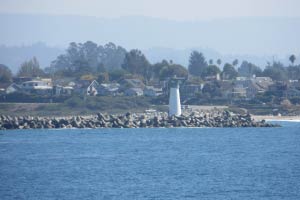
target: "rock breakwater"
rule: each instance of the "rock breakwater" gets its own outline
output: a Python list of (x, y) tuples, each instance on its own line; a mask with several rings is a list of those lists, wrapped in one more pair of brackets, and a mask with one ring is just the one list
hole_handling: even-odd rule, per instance
[(121, 115), (112, 115), (100, 113), (96, 115), (86, 116), (62, 117), (35, 117), (27, 116), (21, 117), (3, 116), (5, 115), (0, 116), (0, 130), (19, 129), (41, 129), (74, 128), (152, 128), (159, 127), (163, 128), (182, 127), (273, 127), (278, 125), (266, 123), (264, 120), (260, 121), (254, 121), (249, 114), (245, 115), (234, 114), (227, 111), (215, 111), (211, 112), (194, 112), (188, 115), (177, 116), (168, 117), (166, 113), (143, 114), (129, 113)]

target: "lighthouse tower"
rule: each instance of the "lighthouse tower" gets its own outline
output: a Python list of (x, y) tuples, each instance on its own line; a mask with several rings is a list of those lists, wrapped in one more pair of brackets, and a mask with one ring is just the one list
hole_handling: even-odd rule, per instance
[(169, 116), (180, 116), (182, 112), (181, 111), (180, 95), (179, 90), (179, 86), (180, 84), (183, 80), (183, 78), (177, 78), (175, 75), (175, 77), (171, 79), (169, 84), (170, 88), (169, 103)]

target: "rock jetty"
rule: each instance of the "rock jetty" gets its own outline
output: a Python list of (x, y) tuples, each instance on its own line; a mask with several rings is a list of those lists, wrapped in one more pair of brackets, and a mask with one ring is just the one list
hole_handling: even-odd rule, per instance
[(5, 115), (0, 116), (0, 130), (19, 129), (41, 129), (74, 128), (153, 128), (158, 127), (162, 128), (183, 127), (273, 127), (278, 126), (264, 122), (264, 120), (260, 121), (254, 121), (249, 114), (244, 115), (234, 114), (228, 111), (218, 111), (208, 112), (202, 111), (204, 112), (196, 112), (186, 115), (168, 117), (166, 113), (143, 114), (129, 113), (121, 115), (113, 115), (98, 113), (97, 115), (85, 116), (63, 117), (36, 117), (26, 116), (22, 117), (4, 116)]

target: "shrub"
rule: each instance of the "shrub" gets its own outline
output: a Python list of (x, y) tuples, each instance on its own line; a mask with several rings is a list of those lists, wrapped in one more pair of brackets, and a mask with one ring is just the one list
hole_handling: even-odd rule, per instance
[(73, 97), (72, 97), (64, 102), (67, 106), (72, 107), (76, 107), (83, 106), (84, 102), (83, 101), (80, 97), (76, 96), (75, 96)]

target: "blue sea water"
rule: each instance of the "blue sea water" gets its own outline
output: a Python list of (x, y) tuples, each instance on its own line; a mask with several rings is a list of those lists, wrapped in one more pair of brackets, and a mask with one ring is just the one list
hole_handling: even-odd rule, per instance
[(50, 199), (120, 199), (124, 200), (143, 199), (264, 199), (275, 199), (300, 200), (300, 123), (282, 122), (283, 128), (212, 128), (190, 129), (183, 128), (173, 129), (108, 129), (38, 130), (0, 131), (0, 200), (21, 199), (39, 200)]

